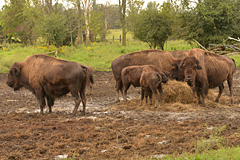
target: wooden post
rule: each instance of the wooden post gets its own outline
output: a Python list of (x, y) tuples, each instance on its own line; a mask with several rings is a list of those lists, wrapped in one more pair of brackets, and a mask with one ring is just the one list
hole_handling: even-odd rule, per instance
[(120, 43), (121, 41), (121, 34), (120, 36)]
[(114, 34), (113, 36), (113, 44), (114, 42)]

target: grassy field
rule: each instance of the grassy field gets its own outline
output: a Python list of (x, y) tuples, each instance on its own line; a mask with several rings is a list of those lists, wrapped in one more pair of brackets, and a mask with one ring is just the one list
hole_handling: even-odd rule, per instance
[[(8, 44), (7, 47), (0, 50), (0, 73), (4, 73), (8, 72), (9, 67), (15, 62), (22, 62), (28, 55), (39, 54), (43, 54), (49, 52), (58, 50), (57, 56), (62, 59), (73, 61), (75, 61), (81, 64), (86, 65), (92, 66), (94, 70), (98, 70), (103, 71), (110, 70), (111, 62), (116, 58), (124, 54), (127, 54), (136, 51), (144, 50), (149, 48), (148, 44), (137, 40), (132, 39), (132, 36), (129, 32), (127, 35), (127, 46), (123, 48), (118, 40), (112, 41), (113, 34), (116, 38), (121, 34), (121, 30), (110, 30), (107, 38), (109, 42), (97, 43), (95, 42), (90, 44), (89, 46), (81, 45), (74, 47), (64, 46), (58, 49), (56, 47), (52, 46), (47, 47), (46, 44), (41, 44), (37, 43), (33, 46), (24, 46), (20, 44)], [(165, 45), (165, 51), (178, 50), (189, 50), (193, 48), (188, 44), (182, 40), (176, 40), (174, 41), (168, 41)], [(51, 54), (53, 56), (55, 55)]]

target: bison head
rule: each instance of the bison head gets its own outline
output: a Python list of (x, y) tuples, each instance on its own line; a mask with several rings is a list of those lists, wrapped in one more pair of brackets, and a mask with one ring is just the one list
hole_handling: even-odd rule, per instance
[(183, 59), (178, 59), (180, 60), (176, 60), (176, 62), (172, 64), (172, 68), (170, 72), (170, 78), (172, 79), (176, 79), (178, 81), (184, 81), (184, 70), (180, 69), (179, 66), (179, 65), (182, 60)]
[(168, 79), (168, 78), (165, 73), (160, 73), (160, 74), (162, 78), (162, 83), (167, 83)]
[(14, 90), (19, 90), (22, 86), (20, 84), (21, 67), (22, 66), (18, 63), (15, 63), (10, 67), (7, 77), (8, 75), (7, 85), (12, 88), (14, 88)]
[(195, 80), (197, 72), (197, 70), (201, 70), (202, 68), (199, 64), (199, 60), (195, 57), (187, 57), (183, 59), (180, 64), (179, 67), (184, 70), (185, 80), (192, 89), (194, 90), (195, 86)]

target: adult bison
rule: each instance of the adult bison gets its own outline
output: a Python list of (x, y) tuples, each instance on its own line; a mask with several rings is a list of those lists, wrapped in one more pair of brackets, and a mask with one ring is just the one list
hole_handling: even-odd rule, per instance
[[(231, 98), (231, 103), (233, 103), (233, 95), (232, 90), (233, 78), (233, 74), (236, 70), (236, 65), (234, 60), (230, 58), (212, 53), (211, 52), (200, 49), (192, 49), (187, 57), (182, 60), (179, 67), (184, 70), (185, 77), (185, 81), (191, 86), (192, 90), (197, 92), (198, 99), (198, 103), (201, 104), (205, 105), (205, 103), (204, 99), (208, 92), (208, 89), (211, 88), (219, 87), (219, 93), (215, 101), (216, 102), (218, 102), (224, 88), (223, 83), (226, 79), (227, 80), (229, 87)], [(202, 101), (201, 99), (202, 96)]]
[(169, 51), (172, 55), (173, 57), (177, 59), (184, 58), (189, 54), (189, 51), (183, 50), (177, 50), (175, 51)]
[[(121, 72), (124, 67), (135, 65), (155, 65), (161, 69), (169, 72), (171, 71), (173, 67), (172, 64), (173, 64), (178, 60), (174, 58), (173, 57), (170, 52), (154, 49), (150, 49), (148, 50), (144, 50), (136, 52), (133, 52), (129, 54), (120, 56), (114, 60), (113, 61), (111, 65), (113, 75), (116, 81), (116, 85), (115, 86), (117, 93), (117, 101), (119, 101), (119, 89), (122, 93), (122, 87)], [(180, 74), (180, 72), (175, 73), (178, 74)], [(175, 77), (179, 77), (178, 75)]]
[(169, 72), (160, 70), (157, 66), (153, 65), (145, 65), (139, 66), (133, 65), (135, 66), (130, 66), (123, 68), (121, 72), (121, 76), (123, 88), (123, 100), (126, 101), (127, 101), (126, 97), (127, 95), (127, 91), (132, 84), (135, 87), (140, 87), (140, 80), (141, 76), (144, 71), (154, 71), (158, 73), (162, 76), (162, 82), (165, 83), (169, 80), (168, 79)]
[(50, 56), (40, 54), (36, 55), (28, 56), (24, 61), (20, 63), (16, 62), (10, 67), (8, 75), (7, 85), (11, 87), (15, 90), (19, 90), (20, 88), (24, 87), (34, 93), (36, 97), (40, 104), (40, 113), (43, 114), (43, 109), (46, 105), (45, 98), (46, 97), (49, 109), (49, 113), (53, 112), (51, 108), (54, 104), (55, 98), (65, 95), (70, 92), (75, 99), (75, 107), (72, 114), (76, 114), (78, 108), (82, 99), (83, 107), (83, 114), (85, 114), (86, 101), (85, 96), (85, 89), (88, 75), (92, 84), (93, 82), (93, 77), (88, 68), (75, 62), (72, 62), (55, 58)]
[[(147, 70), (142, 72), (140, 80), (141, 90), (141, 100), (140, 107), (142, 104), (142, 102), (145, 96), (146, 100), (146, 104), (148, 95), (150, 100), (150, 106), (152, 103), (152, 92), (155, 96), (155, 108), (157, 108), (158, 104), (159, 95), (160, 92), (161, 96), (162, 104), (164, 104), (164, 97), (162, 88), (162, 84), (164, 76), (162, 75), (158, 72), (153, 71), (149, 70)], [(158, 92), (159, 90), (159, 93)]]

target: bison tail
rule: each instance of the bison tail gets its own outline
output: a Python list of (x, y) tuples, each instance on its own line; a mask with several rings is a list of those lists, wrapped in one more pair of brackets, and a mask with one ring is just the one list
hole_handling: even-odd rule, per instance
[(236, 71), (236, 64), (234, 59), (232, 59), (234, 63), (234, 67), (235, 67), (233, 71), (234, 74)]
[(157, 75), (159, 79), (160, 80), (156, 83), (155, 87), (158, 87), (162, 82), (162, 76), (158, 73)]
[(89, 77), (91, 84), (94, 84), (93, 76), (90, 71), (89, 74), (90, 72)]
[(90, 73), (86, 75), (88, 76), (90, 77), (88, 77), (92, 85), (93, 84), (94, 84), (93, 76), (90, 70), (88, 70), (90, 69), (85, 66), (81, 65), (81, 67), (88, 71)]

